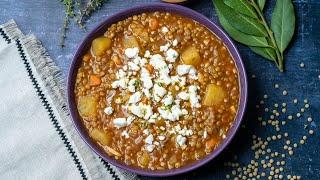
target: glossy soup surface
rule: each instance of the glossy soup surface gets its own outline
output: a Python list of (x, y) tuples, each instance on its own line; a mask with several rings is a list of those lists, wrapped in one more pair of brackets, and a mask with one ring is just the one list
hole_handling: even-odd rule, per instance
[(201, 159), (213, 151), (226, 138), (229, 129), (233, 124), (238, 107), (239, 97), (239, 90), (238, 71), (228, 50), (221, 40), (205, 27), (190, 19), (174, 14), (162, 12), (153, 12), (133, 16), (114, 24), (106, 30), (104, 35), (93, 40), (90, 50), (83, 56), (81, 65), (77, 73), (75, 92), (78, 111), (90, 135), (106, 152), (110, 156), (127, 165), (154, 170), (163, 170), (181, 167)]

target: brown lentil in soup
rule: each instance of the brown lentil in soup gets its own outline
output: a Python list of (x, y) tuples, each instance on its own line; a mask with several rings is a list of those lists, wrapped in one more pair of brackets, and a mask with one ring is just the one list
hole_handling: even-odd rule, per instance
[(197, 22), (179, 15), (162, 12), (154, 12), (135, 15), (117, 23), (108, 28), (104, 35), (93, 40), (91, 48), (83, 57), (82, 62), (77, 74), (75, 89), (76, 100), (79, 113), (91, 137), (112, 157), (128, 165), (153, 170), (163, 170), (181, 167), (194, 162), (203, 158), (217, 148), (226, 136), (234, 120), (238, 108), (239, 90), (238, 71), (228, 50), (221, 40), (205, 27)]

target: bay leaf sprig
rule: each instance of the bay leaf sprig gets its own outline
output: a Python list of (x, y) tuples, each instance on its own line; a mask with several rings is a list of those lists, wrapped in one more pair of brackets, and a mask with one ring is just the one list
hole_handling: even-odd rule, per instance
[(284, 72), (284, 51), (288, 46), (293, 36), (295, 29), (295, 14), (293, 5), (291, 0), (277, 0), (272, 14), (271, 23), (271, 27), (267, 22), (263, 13), (263, 10), (265, 6), (266, 0), (213, 0), (214, 5), (221, 25), (230, 36), (235, 40), (249, 47), (255, 53), (269, 60), (274, 62), (280, 71)]

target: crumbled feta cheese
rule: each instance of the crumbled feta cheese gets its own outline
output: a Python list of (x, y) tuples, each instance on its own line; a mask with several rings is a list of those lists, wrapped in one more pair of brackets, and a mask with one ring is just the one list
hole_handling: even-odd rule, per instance
[(165, 127), (164, 126), (160, 126), (160, 130), (164, 131), (165, 129)]
[(160, 116), (156, 113), (154, 114), (149, 118), (148, 122), (151, 123), (155, 123), (156, 119)]
[(188, 130), (186, 130), (185, 134), (186, 136), (190, 136), (193, 135), (193, 131), (190, 129)]
[(155, 84), (153, 89), (153, 93), (155, 97), (156, 100), (159, 101), (160, 101), (160, 100), (166, 93), (167, 92), (165, 88), (162, 87), (157, 84)]
[(177, 68), (177, 72), (179, 76), (182, 76), (188, 74), (189, 72), (192, 67), (191, 65), (187, 65), (183, 64), (184, 65), (178, 65)]
[(130, 106), (129, 107), (129, 111), (130, 109), (131, 113), (141, 118), (145, 118), (143, 119), (148, 120), (153, 113), (152, 108), (150, 105), (146, 105), (140, 102), (139, 105), (134, 105), (134, 104)]
[(115, 118), (113, 121), (113, 122), (115, 126), (115, 127), (120, 128), (127, 126), (126, 118)]
[(154, 138), (152, 134), (150, 134), (146, 137), (145, 142), (147, 144), (152, 144), (154, 140)]
[(185, 145), (186, 141), (186, 137), (184, 137), (180, 135), (179, 134), (176, 138), (177, 145), (178, 144), (181, 148), (181, 146)]
[(163, 52), (167, 51), (169, 47), (166, 45), (162, 45), (164, 46), (160, 46), (160, 51)]
[(136, 64), (132, 62), (128, 62), (129, 69), (133, 71), (139, 71), (140, 69), (140, 67)]
[(142, 67), (143, 67), (148, 63), (147, 59), (143, 58), (141, 58), (139, 62), (139, 66)]
[(126, 120), (127, 121), (127, 125), (130, 125), (135, 119), (135, 117), (133, 116), (128, 116)]
[(146, 50), (144, 56), (144, 57), (149, 58), (151, 55), (150, 51), (148, 50)]
[(151, 94), (149, 90), (148, 89), (144, 89), (142, 90), (144, 94), (147, 98), (150, 98), (151, 96)]
[(176, 104), (171, 107), (171, 109), (159, 108), (158, 107), (158, 112), (159, 112), (161, 117), (164, 119), (168, 120), (173, 121), (179, 120), (180, 116), (184, 115), (183, 114), (182, 110), (181, 110), (179, 105)]
[(132, 94), (129, 99), (128, 103), (130, 104), (134, 104), (140, 101), (141, 100), (141, 96), (142, 96), (141, 92), (137, 92), (133, 94)]
[(139, 48), (135, 47), (133, 48), (129, 48), (125, 49), (125, 55), (129, 58), (133, 58), (137, 56), (139, 52)]
[(155, 145), (148, 144), (147, 146), (146, 144), (146, 149), (148, 152), (152, 152), (154, 150), (155, 146)]
[(118, 79), (127, 77), (126, 76), (126, 74), (124, 70), (123, 69), (119, 69), (116, 73), (116, 78)]
[(176, 39), (174, 40), (173, 40), (172, 44), (173, 46), (177, 46), (178, 44), (178, 40)]
[(111, 115), (113, 112), (113, 108), (111, 107), (107, 107), (104, 109), (104, 113), (108, 115)]
[(178, 96), (180, 99), (185, 100), (185, 101), (189, 99), (190, 96), (189, 93), (183, 91), (179, 93)]
[(164, 27), (163, 26), (161, 30), (164, 34), (165, 33), (169, 32), (169, 29), (165, 26)]
[(166, 55), (166, 60), (172, 63), (174, 63), (178, 57), (179, 56), (178, 52), (171, 48), (167, 50)]
[(189, 76), (187, 76), (191, 79), (198, 80), (198, 77), (196, 69), (192, 67), (189, 71)]
[(123, 131), (121, 134), (121, 136), (125, 136), (123, 137), (128, 138), (130, 137), (127, 131)]
[(145, 135), (149, 135), (149, 130), (148, 129), (144, 129), (143, 132)]
[(128, 90), (131, 92), (135, 92), (136, 91), (136, 87), (139, 81), (136, 79), (134, 78), (130, 80), (128, 84)]
[(153, 84), (152, 79), (148, 70), (144, 68), (141, 69), (141, 73), (140, 77), (141, 76), (140, 78), (143, 83), (143, 86), (145, 89), (149, 89), (153, 87)]
[(162, 135), (161, 135), (157, 137), (159, 138), (158, 139), (161, 141), (165, 140), (166, 137)]
[(165, 106), (171, 105), (173, 102), (173, 96), (171, 95), (167, 95), (162, 101)]
[(157, 140), (156, 142), (155, 140), (154, 145), (159, 146), (160, 144)]
[(150, 59), (150, 63), (155, 69), (159, 70), (164, 67), (168, 66), (167, 65), (162, 56), (158, 54), (154, 54), (156, 55), (152, 55)]
[(193, 85), (191, 85), (190, 87), (189, 85), (189, 89), (188, 87), (190, 98), (189, 96), (190, 103), (192, 108), (197, 108), (201, 107), (201, 103), (200, 105), (199, 100), (200, 98), (197, 93), (198, 89), (198, 87)]
[(118, 80), (115, 81), (111, 84), (112, 88), (117, 89), (115, 88), (121, 87), (119, 88), (126, 89), (127, 88), (127, 84), (129, 80), (126, 78), (120, 78), (122, 79)]

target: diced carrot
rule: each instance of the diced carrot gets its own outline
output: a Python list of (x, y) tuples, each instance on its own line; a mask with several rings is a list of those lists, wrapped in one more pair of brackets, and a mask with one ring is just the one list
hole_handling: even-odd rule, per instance
[(83, 57), (83, 61), (87, 62), (91, 59), (91, 55), (89, 54), (85, 54)]
[(156, 30), (158, 28), (158, 24), (159, 24), (157, 19), (153, 18), (151, 18), (149, 22), (150, 29), (152, 30)]
[(90, 87), (91, 86), (97, 86), (101, 84), (101, 81), (100, 77), (99, 77), (95, 75), (90, 75), (89, 80)]
[(152, 65), (148, 64), (147, 63), (146, 68), (149, 72), (151, 74), (152, 74), (154, 69)]
[(211, 149), (215, 147), (217, 143), (217, 142), (215, 138), (213, 138), (207, 141), (206, 142), (206, 147), (207, 149)]

